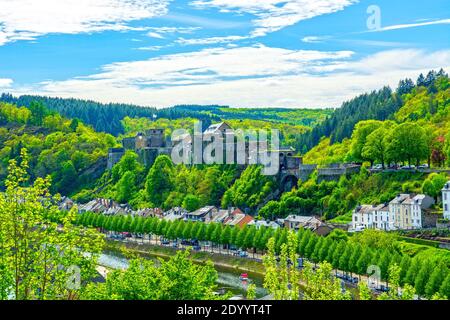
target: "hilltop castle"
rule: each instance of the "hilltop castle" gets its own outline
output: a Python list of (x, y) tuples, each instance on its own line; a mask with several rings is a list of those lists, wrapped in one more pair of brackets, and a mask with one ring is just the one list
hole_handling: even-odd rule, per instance
[(151, 166), (159, 155), (165, 154), (170, 155), (172, 147), (170, 139), (166, 139), (164, 132), (164, 129), (149, 129), (143, 133), (139, 133), (134, 137), (124, 138), (122, 141), (123, 148), (110, 148), (108, 154), (107, 165), (107, 169), (111, 169), (114, 165), (120, 161), (126, 150), (132, 150), (138, 154), (140, 162), (147, 166)]

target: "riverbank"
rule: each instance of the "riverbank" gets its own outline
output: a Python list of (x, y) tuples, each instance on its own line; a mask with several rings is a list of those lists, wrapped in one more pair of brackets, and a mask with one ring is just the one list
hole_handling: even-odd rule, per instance
[[(227, 255), (216, 253), (190, 251), (190, 257), (195, 263), (204, 264), (208, 261), (212, 261), (216, 269), (220, 269), (237, 273), (247, 273), (253, 278), (263, 279), (265, 274), (265, 268), (261, 262), (246, 258), (234, 257)], [(110, 239), (106, 239), (105, 250), (114, 252), (121, 253), (126, 249), (132, 253), (145, 257), (158, 257), (164, 259), (168, 259), (176, 253), (179, 249), (168, 247), (164, 247), (147, 243), (125, 242)]]

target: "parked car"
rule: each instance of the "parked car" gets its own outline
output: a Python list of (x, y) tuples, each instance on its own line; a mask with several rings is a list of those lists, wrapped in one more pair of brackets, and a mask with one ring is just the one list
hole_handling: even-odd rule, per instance
[(372, 165), (372, 169), (377, 170), (381, 170), (383, 168), (382, 164), (377, 164), (373, 166)]
[(241, 250), (240, 252), (239, 250), (239, 256), (242, 257), (247, 257), (248, 255), (247, 251), (245, 251)]
[(198, 245), (194, 245), (196, 246), (193, 246), (193, 250), (196, 251), (200, 251), (201, 249), (202, 248)]
[(161, 243), (163, 245), (169, 245), (170, 243), (170, 241), (166, 240), (162, 240)]
[(419, 169), (428, 169), (429, 168), (428, 164), (421, 164), (423, 165), (419, 165), (418, 168)]

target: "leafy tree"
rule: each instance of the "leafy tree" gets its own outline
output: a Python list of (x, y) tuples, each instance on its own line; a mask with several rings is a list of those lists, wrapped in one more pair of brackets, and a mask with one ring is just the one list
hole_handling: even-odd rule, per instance
[(190, 194), (184, 198), (182, 206), (185, 209), (190, 212), (194, 211), (200, 208), (200, 200), (197, 196)]
[(167, 261), (159, 259), (160, 266), (155, 266), (151, 260), (139, 259), (131, 260), (128, 269), (124, 270), (114, 270), (108, 276), (105, 283), (89, 284), (83, 298), (87, 299), (106, 300), (209, 300), (216, 299), (214, 293), (216, 289), (217, 272), (214, 268), (212, 262), (207, 262), (205, 266), (195, 264), (188, 258), (189, 254), (189, 250), (179, 251)]
[[(58, 208), (52, 204), (58, 198), (53, 198), (49, 191), (50, 185), (50, 179), (37, 178), (34, 182), (30, 182), (27, 174), (29, 159), (26, 149), (22, 149), (20, 165), (13, 159), (9, 164), (5, 192), (0, 194), (0, 299), (12, 298), (19, 300), (44, 299), (75, 299), (84, 291), (86, 281), (95, 275), (96, 261), (101, 250), (103, 242), (100, 235), (94, 229), (85, 229), (74, 224), (76, 217), (76, 208), (62, 214), (58, 213)], [(76, 279), (78, 271), (81, 281), (71, 281)], [(53, 217), (59, 217), (59, 221), (55, 222)], [(93, 253), (87, 257), (84, 252)]]
[(157, 157), (147, 176), (146, 181), (146, 192), (149, 199), (154, 205), (159, 206), (163, 204), (173, 187), (172, 181), (173, 173), (173, 163), (169, 157), (165, 155), (162, 155)]

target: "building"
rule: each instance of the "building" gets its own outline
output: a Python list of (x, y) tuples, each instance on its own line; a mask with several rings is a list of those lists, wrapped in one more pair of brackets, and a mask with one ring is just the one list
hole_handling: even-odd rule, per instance
[(352, 215), (352, 231), (361, 231), (365, 229), (375, 229), (388, 231), (391, 230), (399, 230), (420, 229), (430, 224), (424, 222), (427, 215), (429, 213), (429, 209), (434, 203), (434, 199), (424, 194), (399, 194), (387, 204), (375, 205), (361, 205), (356, 207)]
[(78, 211), (81, 213), (87, 212), (100, 213), (107, 215), (126, 214), (131, 214), (132, 212), (131, 207), (127, 204), (120, 204), (110, 199), (102, 199), (100, 198), (92, 200), (85, 204), (83, 204), (78, 207)]
[(108, 152), (107, 168), (111, 169), (114, 165), (120, 161), (126, 150), (132, 150), (138, 154), (140, 162), (147, 166), (151, 166), (154, 162), (157, 156), (164, 154), (170, 155), (171, 152), (170, 141), (165, 138), (164, 129), (153, 128), (137, 134), (135, 137), (131, 137), (123, 138), (122, 143), (123, 148), (110, 148)]
[(185, 214), (185, 218), (186, 220), (195, 221), (208, 222), (212, 220), (214, 216), (216, 216), (218, 212), (217, 208), (213, 206), (208, 206), (201, 208), (193, 212)]
[(174, 221), (184, 219), (186, 219), (187, 211), (184, 209), (180, 207), (176, 207), (169, 210), (163, 214), (163, 219), (167, 221)]
[(257, 220), (252, 220), (246, 225), (251, 226), (255, 226), (256, 229), (260, 229), (262, 227), (277, 229), (281, 227), (279, 224), (273, 221)]
[(243, 227), (248, 224), (252, 222), (254, 219), (253, 217), (242, 212), (240, 209), (236, 208), (237, 209), (232, 209), (231, 214), (229, 211), (228, 217), (224, 220), (224, 224), (226, 225)]
[(63, 196), (59, 202), (58, 205), (59, 210), (65, 211), (69, 211), (75, 204), (74, 201), (69, 198), (65, 196)]
[(366, 229), (375, 229), (388, 231), (394, 229), (394, 223), (393, 214), (390, 213), (388, 204), (383, 204), (379, 205), (361, 205), (356, 207), (353, 213), (352, 218), (352, 231), (360, 231)]
[(443, 217), (446, 219), (450, 219), (450, 181), (448, 181), (444, 186), (442, 190), (442, 194), (443, 212)]
[(284, 227), (291, 230), (297, 231), (301, 228), (310, 230), (316, 232), (320, 230), (320, 234), (325, 235), (331, 232), (333, 228), (314, 216), (308, 216), (290, 215), (284, 219), (283, 222)]
[(419, 229), (423, 227), (422, 220), (425, 213), (424, 209), (428, 209), (435, 203), (433, 198), (423, 194), (416, 195), (412, 194), (398, 194), (389, 204), (389, 210), (391, 215), (394, 219), (394, 229)]

